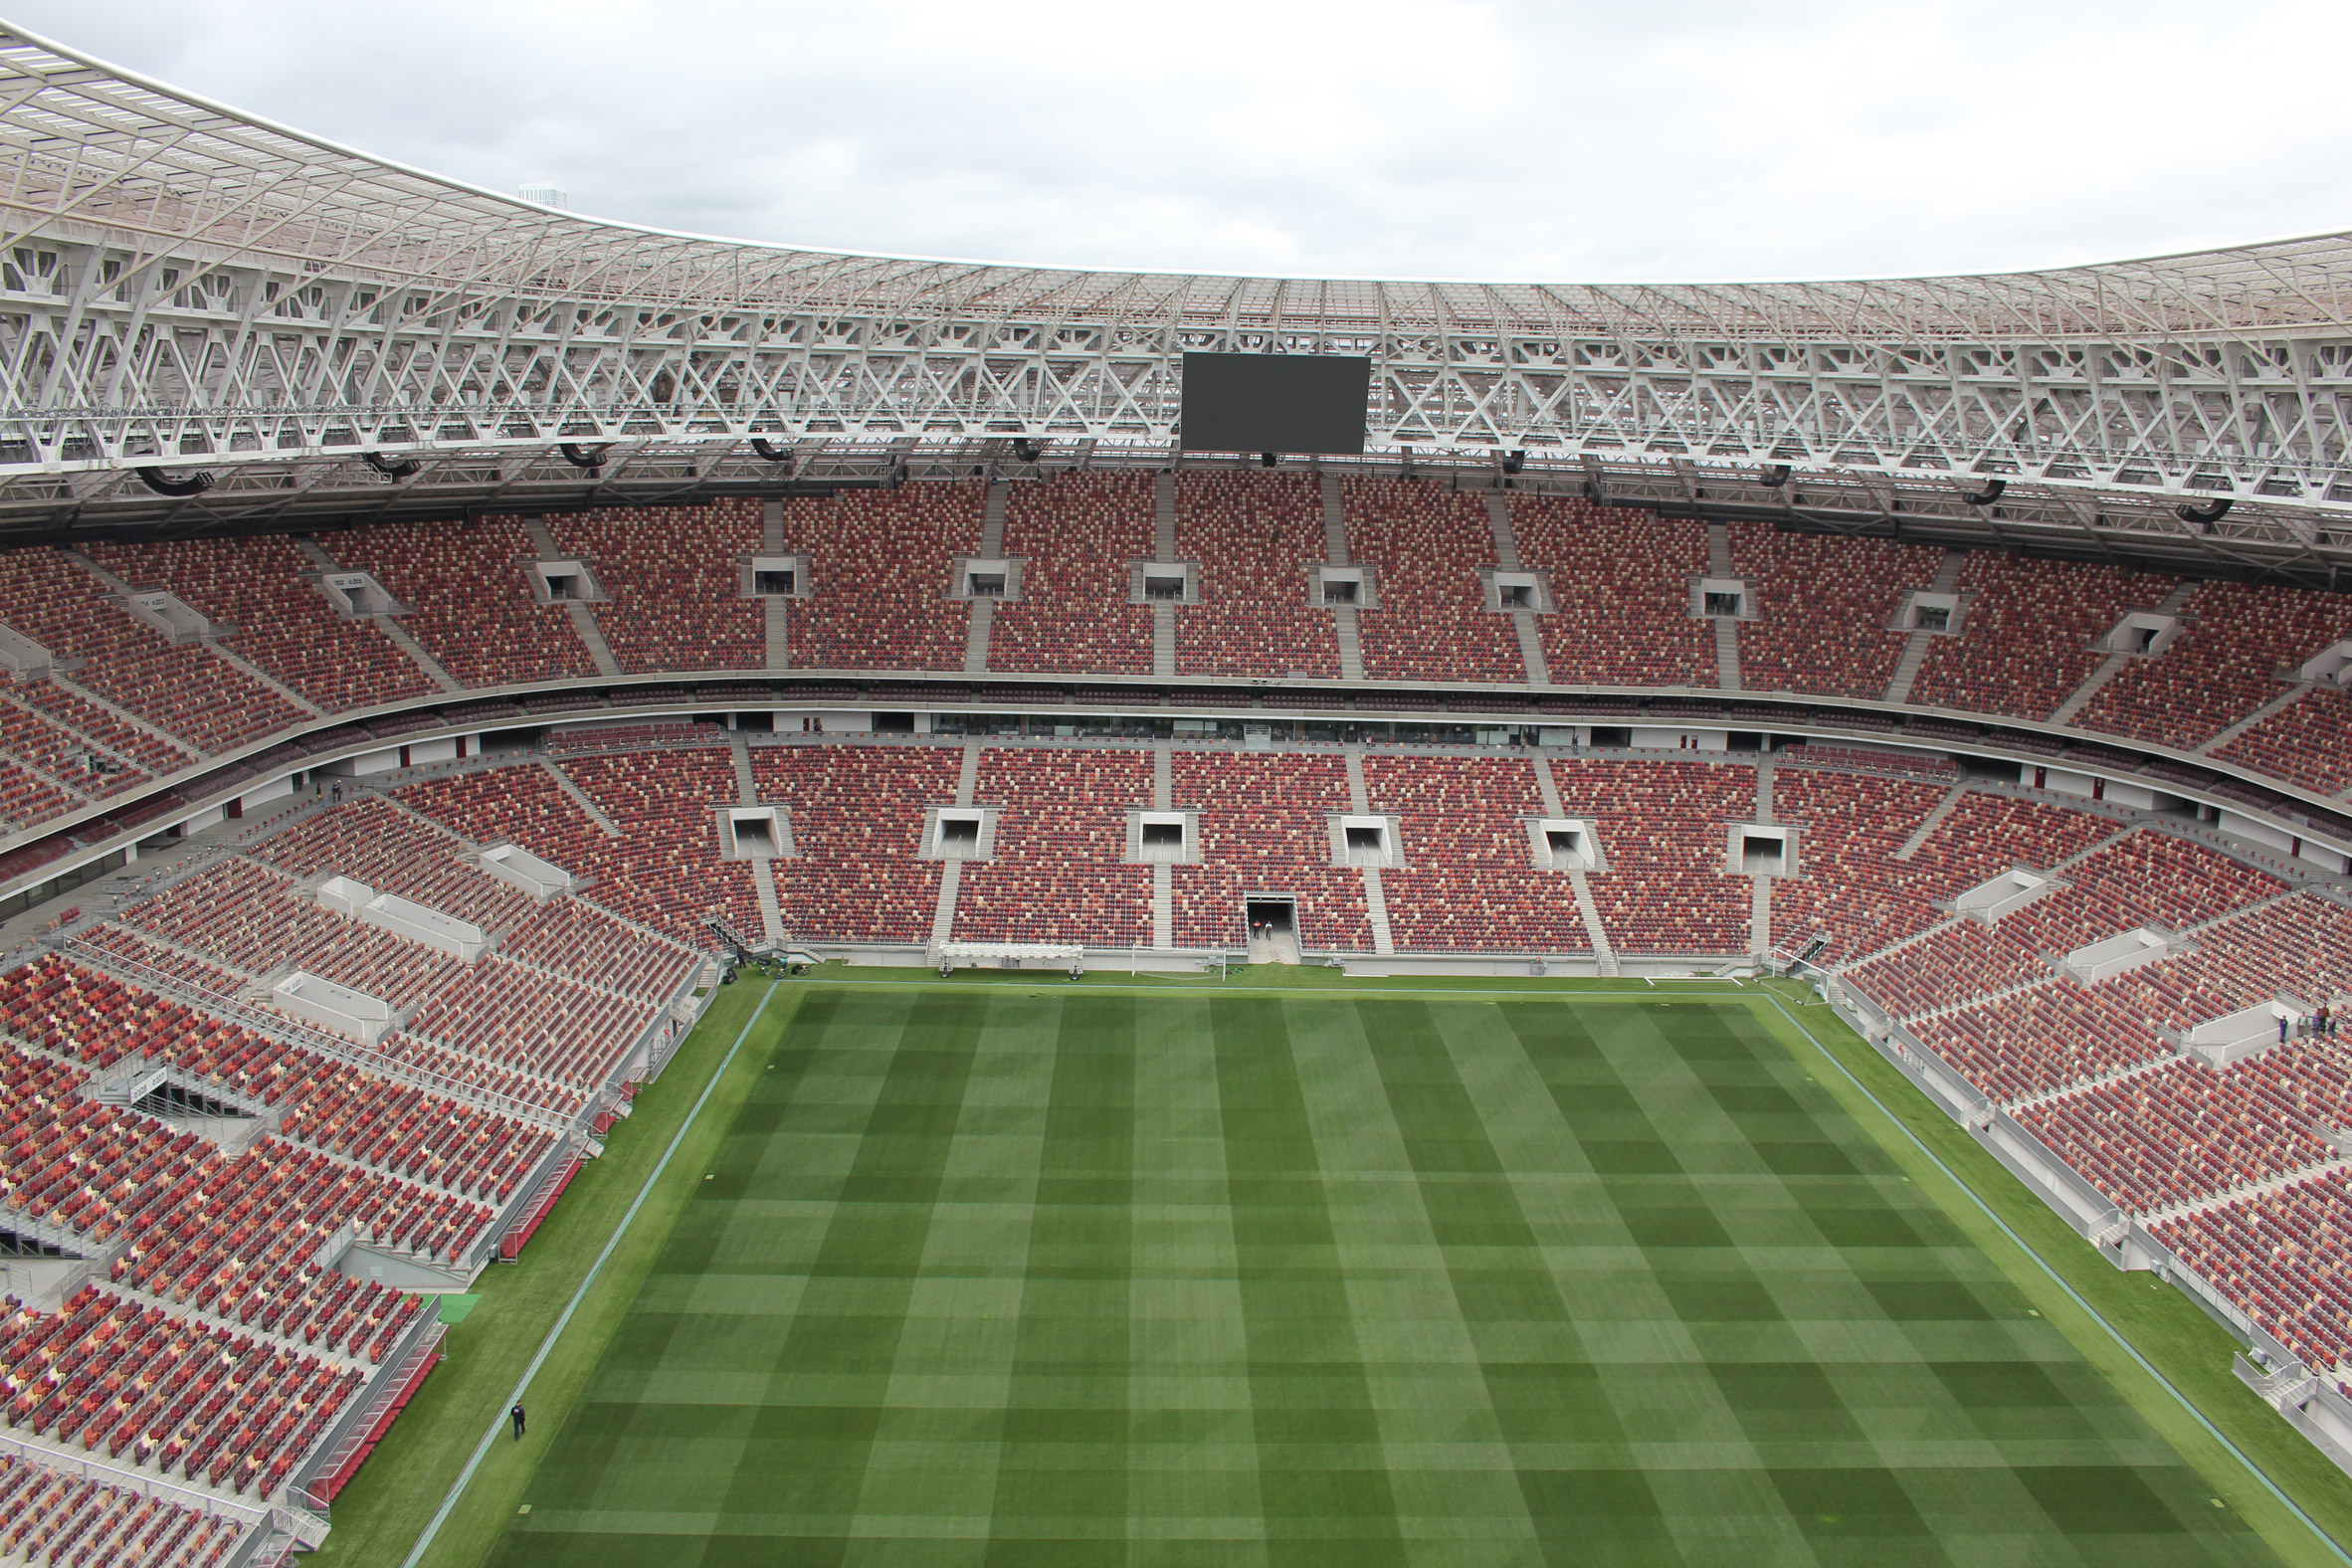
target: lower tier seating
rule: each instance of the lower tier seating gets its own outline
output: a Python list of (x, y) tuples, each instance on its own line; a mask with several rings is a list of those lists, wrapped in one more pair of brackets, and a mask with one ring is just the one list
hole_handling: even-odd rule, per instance
[(106, 1568), (213, 1568), (241, 1546), (248, 1527), (222, 1515), (162, 1500), (129, 1485), (109, 1484), (29, 1460), (0, 1455), (0, 1560), (57, 1568), (67, 1565), (102, 1565)]

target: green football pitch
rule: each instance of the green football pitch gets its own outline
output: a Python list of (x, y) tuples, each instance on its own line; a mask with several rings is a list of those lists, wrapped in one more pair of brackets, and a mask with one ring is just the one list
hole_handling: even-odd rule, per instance
[(1255, 997), (908, 986), (812, 991), (771, 1047), (733, 1120), (490, 1554), (495, 1568), (1013, 1565), (1029, 1568), (1290, 1565), (2255, 1564), (2277, 1559), (1743, 1005), (1327, 996)]

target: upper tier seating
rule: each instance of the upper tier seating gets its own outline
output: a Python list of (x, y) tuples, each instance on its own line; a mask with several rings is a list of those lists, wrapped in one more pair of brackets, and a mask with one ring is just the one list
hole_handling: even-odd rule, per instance
[(545, 518), (558, 547), (587, 560), (610, 599), (593, 607), (595, 619), (621, 670), (631, 674), (681, 671), (761, 669), (766, 661), (762, 604), (740, 595), (739, 557), (759, 551), (763, 538), (758, 500), (724, 498), (699, 507), (607, 509)]
[[(82, 733), (32, 707), (0, 697), (0, 745), (8, 755), (82, 796), (98, 799), (139, 788), (149, 783), (151, 775), (134, 760), (94, 735)], [(165, 760), (167, 770), (187, 761), (184, 755), (173, 753), (177, 761)], [(14, 696), (25, 688), (0, 686)], [(92, 714), (104, 715), (83, 702)]]
[(367, 571), (412, 611), (399, 624), (456, 679), (469, 686), (496, 686), (594, 678), (596, 667), (562, 604), (537, 604), (525, 563), (538, 553), (519, 518), (491, 516), (455, 523), (384, 524), (331, 536), (331, 553), (339, 567)]
[(1181, 675), (1339, 678), (1336, 632), (1328, 612), (1307, 610), (1308, 564), (1327, 560), (1319, 482), (1312, 476), (1233, 470), (1178, 474), (1176, 482), (1177, 555), (1200, 563), (1200, 604), (1177, 610), (1177, 672)]
[(1633, 954), (1738, 954), (1747, 952), (1753, 888), (1749, 878), (1727, 875), (1728, 837), (1725, 824), (1755, 820), (1755, 771), (1752, 765), (1667, 762), (1617, 762), (1553, 758), (1552, 766), (1566, 816), (1593, 820), (1609, 869), (1588, 879), (1593, 896), (1614, 949)]
[(164, 586), (212, 620), (236, 628), (221, 644), (329, 712), (360, 708), (432, 694), (436, 688), (425, 673), (373, 624), (343, 620), (301, 573), (317, 569), (289, 538), (259, 536), (229, 540), (181, 541), (147, 544), (91, 544), (87, 554), (132, 586)]
[(1153, 766), (1148, 753), (995, 746), (983, 751), (973, 802), (999, 808), (992, 860), (963, 867), (952, 938), (959, 941), (1070, 942), (1113, 947), (1150, 943), (1152, 872), (1148, 867), (1122, 864), (1126, 850), (1126, 808), (1150, 804)]
[(2317, 791), (2340, 796), (2352, 789), (2352, 694), (2317, 686), (2289, 706), (2262, 719), (2211, 755)]
[(2153, 608), (2175, 590), (2176, 579), (2093, 563), (2053, 561), (1999, 551), (1969, 551), (1958, 579), (1958, 591), (1969, 596), (1959, 638), (1934, 637), (1912, 689), (1910, 700), (1923, 705), (2041, 720), (2060, 705), (2100, 665), (2105, 656), (2091, 645), (2112, 631), (2127, 610)]
[[(28, 683), (11, 683), (6, 688), (6, 705), (11, 712), (21, 711), (29, 724), (12, 723), (9, 732), (12, 745), (21, 737), (40, 733), (38, 725), (62, 735), (73, 753), (95, 748), (131, 766), (130, 778), (138, 779), (138, 768), (152, 775), (167, 776), (189, 767), (199, 753), (192, 743), (174, 744), (170, 739), (129, 722), (54, 679)], [(56, 736), (47, 736), (42, 744), (55, 744)]]
[(1533, 773), (1541, 761), (1522, 755), (1482, 759), (1373, 754), (1363, 759), (1369, 802), (1376, 811), (1398, 814), (1406, 864), (1383, 872), (1383, 893), (1396, 947), (1403, 951), (1587, 952), (1591, 947), (1566, 874), (1533, 868), (1533, 849), (1525, 819), (1546, 815)]
[(1043, 482), (1014, 484), (1008, 490), (1002, 545), (1004, 556), (1022, 559), (1022, 600), (997, 604), (992, 613), (987, 665), (999, 671), (1148, 675), (1152, 668), (1152, 610), (1132, 603), (1130, 562), (1152, 557), (1155, 534), (1154, 479), (1146, 474), (1063, 473)]
[(83, 804), (84, 796), (60, 788), (29, 769), (0, 757), (0, 822), (13, 829), (25, 829), (61, 815)]
[(1707, 533), (1703, 523), (1597, 505), (1580, 498), (1513, 494), (1508, 504), (1522, 567), (1547, 575), (1558, 613), (1539, 618), (1549, 677), (1558, 684), (1716, 687), (1718, 676), (1713, 626), (1689, 614), (1689, 579), (1708, 571)]
[(1906, 634), (1887, 629), (1907, 590), (1928, 587), (1942, 562), (1939, 549), (1778, 530), (1767, 524), (1736, 520), (1729, 528), (1732, 559), (1739, 574), (1758, 583), (1757, 617), (1738, 626), (1742, 687), (1754, 691), (1789, 690), (1874, 700), (1882, 697), (1902, 653)]
[(1350, 559), (1375, 566), (1378, 607), (1359, 616), (1364, 674), (1370, 680), (1521, 683), (1528, 679), (1511, 617), (1484, 610), (1481, 568), (1495, 565), (1492, 529), (1483, 494), (1455, 492), (1421, 479), (1349, 480), (1341, 486)]
[(2097, 692), (2074, 722), (2077, 726), (2187, 749), (2201, 744), (2286, 690), (2275, 675), (2281, 666), (2294, 666), (2352, 635), (2352, 594), (2285, 592), (2230, 582), (2208, 582), (2197, 589), (2182, 612), (2186, 624), (2176, 640), (2154, 659), (2135, 660)]
[(976, 555), (981, 535), (986, 487), (975, 482), (905, 485), (889, 490), (844, 490), (828, 500), (793, 498), (783, 505), (787, 546), (809, 555), (814, 597), (791, 603), (787, 631), (791, 664), (798, 669), (961, 671), (969, 638), (969, 608), (947, 597), (954, 557)]
[(174, 646), (108, 599), (102, 583), (60, 550), (22, 549), (0, 553), (0, 622), (48, 648), (54, 659), (87, 661), (70, 676), (15, 688), (46, 709), (40, 688), (65, 679), (208, 752), (226, 751), (304, 722), (307, 715), (201, 645)]
[(1328, 815), (1351, 809), (1344, 760), (1334, 755), (1261, 755), (1177, 749), (1171, 757), (1171, 807), (1200, 810), (1201, 865), (1172, 867), (1174, 937), (1178, 946), (1236, 949), (1247, 944), (1245, 895), (1269, 893), (1295, 897), (1298, 941), (1304, 949), (1369, 952), (1373, 947), (1360, 871), (1332, 867)]

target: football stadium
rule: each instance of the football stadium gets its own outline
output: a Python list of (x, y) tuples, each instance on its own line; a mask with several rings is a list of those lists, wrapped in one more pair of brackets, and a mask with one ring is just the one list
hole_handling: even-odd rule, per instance
[(1475, 285), (1059, 270), (798, 250), (605, 222), (376, 158), (7, 28), (0, 76), (0, 1563), (135, 1568), (1092, 1568), (2352, 1564), (2352, 234), (2030, 273), (1755, 285)]

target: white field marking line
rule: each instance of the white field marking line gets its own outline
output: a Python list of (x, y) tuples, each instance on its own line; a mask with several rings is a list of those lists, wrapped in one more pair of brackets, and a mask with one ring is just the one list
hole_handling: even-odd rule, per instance
[(505, 1408), (498, 1411), (463, 1470), (424, 1529), (403, 1564), (403, 1568), (416, 1568), (506, 1423), (509, 1409), (518, 1403), (643, 1205), (777, 990), (771, 986), (710, 1078), (638, 1194), (618, 1224), (515, 1386)]
[[(1294, 987), (1203, 986), (1188, 979), (1188, 984), (1149, 985), (1131, 984), (1085, 986), (1071, 994), (1184, 995), (1195, 992), (1213, 996), (1253, 995), (1310, 999), (1317, 997), (1378, 996), (1461, 997), (1571, 1000), (1594, 998), (1642, 998), (1656, 1001), (1660, 996), (1704, 995), (1701, 991), (1659, 990), (1633, 991), (1439, 988), (1425, 987)], [(955, 990), (984, 995), (997, 991), (1018, 992), (1022, 982), (994, 982), (976, 985), (930, 980), (891, 981), (801, 978), (789, 984), (883, 989), (917, 988)], [(1728, 980), (1698, 979), (1683, 981), (1668, 978), (1666, 987), (1684, 985), (1721, 986)], [(1053, 986), (1045, 971), (1040, 971), (1039, 986)]]
[(1766, 993), (1778, 1012), (1815, 1046), (1862, 1095), (2031, 1260), (2212, 1437), (2324, 1544), (2338, 1560), (2352, 1566), (2351, 1556), (2260, 1469), (2207, 1418), (2203, 1412), (2160, 1371), (1996, 1212), (1848, 1068), (1842, 1059), (1791, 1014), (1777, 996)]

